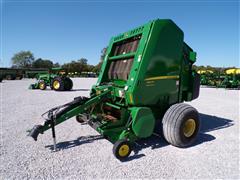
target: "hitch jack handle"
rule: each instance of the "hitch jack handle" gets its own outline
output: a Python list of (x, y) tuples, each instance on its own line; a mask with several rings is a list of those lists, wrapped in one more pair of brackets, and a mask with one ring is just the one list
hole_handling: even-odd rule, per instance
[(55, 118), (53, 115), (53, 111), (48, 112), (50, 113), (51, 121), (52, 136), (53, 140), (53, 152), (56, 152), (57, 150), (56, 145), (56, 141), (55, 126), (55, 120), (54, 122)]

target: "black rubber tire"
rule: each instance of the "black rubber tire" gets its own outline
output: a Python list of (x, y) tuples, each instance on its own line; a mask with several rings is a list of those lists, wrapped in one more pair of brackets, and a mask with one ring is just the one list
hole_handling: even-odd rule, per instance
[[(178, 103), (180, 104), (175, 104), (170, 107), (166, 112), (164, 115), (162, 122), (162, 127), (163, 133), (165, 140), (174, 146), (181, 147), (185, 147), (189, 146), (194, 142), (197, 137), (200, 127), (200, 123), (198, 111), (190, 105), (182, 103)], [(191, 119), (194, 120), (195, 124), (195, 129), (192, 134), (188, 138), (184, 133), (184, 126), (186, 122), (187, 121)]]
[(0, 78), (0, 82), (2, 82), (2, 80), (4, 79)]
[[(64, 91), (65, 90), (64, 87), (64, 78), (63, 78), (59, 76), (56, 77), (52, 80), (51, 85), (53, 89), (53, 90), (58, 91)], [(53, 84), (54, 84), (55, 81), (57, 81), (60, 85), (58, 89), (55, 88)]]
[(24, 77), (21, 75), (17, 76), (16, 75), (16, 80), (20, 80)]
[(83, 124), (85, 122), (82, 117), (81, 115), (77, 115), (76, 117), (76, 121), (81, 124)]
[(73, 82), (72, 81), (69, 77), (65, 77), (64, 80), (64, 87), (65, 91), (70, 91), (71, 90), (73, 86)]
[(13, 79), (12, 75), (6, 75), (6, 80), (13, 80)]
[[(38, 86), (40, 90), (45, 90), (47, 86), (45, 82), (42, 80), (41, 79), (38, 83)], [(40, 84), (44, 85), (41, 87)]]
[(53, 83), (52, 85), (53, 80), (51, 80), (50, 83), (50, 89), (53, 90)]
[[(130, 142), (124, 139), (116, 141), (113, 147), (113, 153), (116, 158), (120, 160), (124, 160), (126, 158), (131, 154), (132, 148)], [(124, 155), (125, 156), (119, 154), (120, 149), (123, 145), (127, 145), (129, 149), (128, 153)]]

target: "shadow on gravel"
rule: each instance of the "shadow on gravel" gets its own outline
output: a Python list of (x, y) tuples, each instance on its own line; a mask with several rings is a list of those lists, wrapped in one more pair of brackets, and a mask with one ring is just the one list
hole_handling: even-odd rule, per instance
[[(206, 142), (212, 141), (216, 139), (215, 137), (209, 134), (205, 134), (208, 132), (225, 128), (227, 128), (234, 125), (233, 121), (232, 120), (214, 116), (209, 115), (200, 113), (199, 114), (201, 122), (201, 127), (200, 132), (197, 139), (196, 139), (195, 143), (188, 147), (185, 148), (187, 148), (196, 146)], [(139, 153), (142, 149), (149, 148), (154, 149), (163, 147), (169, 145), (163, 138), (159, 136), (154, 135), (149, 138), (143, 139), (139, 139), (141, 140), (137, 141), (133, 151), (134, 151), (134, 155), (131, 156), (124, 160), (122, 161), (125, 162), (130, 161), (136, 159), (138, 159), (145, 156), (145, 154), (139, 154)]]
[[(69, 92), (82, 91), (90, 91), (90, 89), (73, 89), (69, 91), (56, 91), (54, 92), (59, 92), (57, 93), (64, 92)], [(48, 88), (43, 91), (53, 91), (55, 90), (53, 90), (49, 88)], [(42, 91), (43, 90), (37, 89), (33, 89), (36, 90)]]
[[(200, 113), (199, 114), (201, 122), (201, 129), (197, 139), (194, 144), (188, 147), (191, 147), (196, 146), (206, 142), (208, 142), (216, 139), (215, 137), (211, 135), (205, 133), (225, 128), (227, 128), (234, 125), (233, 121), (232, 120), (214, 116), (209, 115)], [(144, 154), (140, 154), (141, 149), (150, 148), (153, 150), (159, 148), (166, 147), (164, 146), (170, 145), (163, 138), (158, 135), (155, 134), (151, 136), (151, 137), (143, 139), (138, 140), (135, 144), (133, 148), (134, 154), (122, 161), (126, 162), (144, 157), (146, 155)], [(75, 147), (83, 144), (90, 143), (91, 143), (96, 140), (103, 139), (104, 139), (102, 135), (95, 135), (93, 136), (82, 136), (74, 140), (69, 141), (61, 142), (57, 144), (57, 148), (62, 149), (66, 149)], [(51, 149), (52, 151), (53, 149), (53, 145), (48, 145), (44, 147)]]
[(215, 137), (209, 134), (205, 134), (205, 133), (221, 129), (226, 128), (227, 128), (234, 125), (233, 121), (232, 120), (219, 117), (205, 114), (199, 113), (199, 115), (201, 122), (201, 127), (200, 132), (197, 139), (194, 144), (189, 147), (192, 147), (201, 144), (205, 142), (211, 141), (216, 139)]
[(219, 117), (209, 115), (200, 113), (199, 114), (201, 122), (201, 130), (199, 130), (203, 133), (209, 132), (220, 129), (226, 128), (234, 125), (233, 121), (232, 120)]
[[(82, 136), (76, 139), (77, 140), (66, 141), (58, 143), (57, 144), (57, 148), (61, 150), (62, 149), (66, 149), (75, 147), (83, 144), (90, 143), (91, 143), (96, 140), (103, 139), (104, 139), (103, 136), (99, 135), (95, 135), (91, 136)], [(53, 145), (48, 145), (46, 146), (44, 147), (46, 148), (50, 148), (48, 149), (53, 150)]]
[(73, 89), (70, 91), (90, 91), (90, 89)]

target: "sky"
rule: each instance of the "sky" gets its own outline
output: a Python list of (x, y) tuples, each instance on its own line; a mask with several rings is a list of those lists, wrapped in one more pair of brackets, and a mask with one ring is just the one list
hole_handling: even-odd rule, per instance
[(219, 67), (240, 66), (239, 59), (239, 1), (224, 0), (212, 1), (155, 1), (109, 1), (105, 0), (101, 1), (92, 1), (60, 0), (56, 1), (38, 0), (19, 1), (13, 0), (0, 0), (1, 4), (0, 12), (1, 20), (0, 67), (6, 67), (11, 66), (11, 59), (14, 54), (22, 50), (30, 50), (36, 58), (48, 59), (61, 64), (82, 58), (87, 58), (89, 64), (96, 65), (99, 61), (102, 49), (107, 46), (111, 37), (119, 34), (144, 24), (154, 19), (171, 19), (183, 30), (185, 42), (197, 52), (197, 65), (209, 65)]

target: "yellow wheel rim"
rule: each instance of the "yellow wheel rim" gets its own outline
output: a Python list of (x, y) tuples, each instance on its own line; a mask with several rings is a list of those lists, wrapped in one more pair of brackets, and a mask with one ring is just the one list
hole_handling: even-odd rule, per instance
[(119, 148), (119, 155), (122, 157), (124, 157), (128, 155), (130, 149), (128, 145), (124, 144)]
[(40, 90), (41, 89), (44, 89), (44, 85), (45, 87), (44, 83), (41, 82), (39, 85)]
[(188, 119), (184, 124), (183, 130), (184, 136), (189, 137), (193, 135), (195, 131), (196, 127), (196, 123), (194, 119)]
[(53, 84), (54, 89), (59, 89), (60, 85), (61, 84), (57, 81), (54, 81)]

